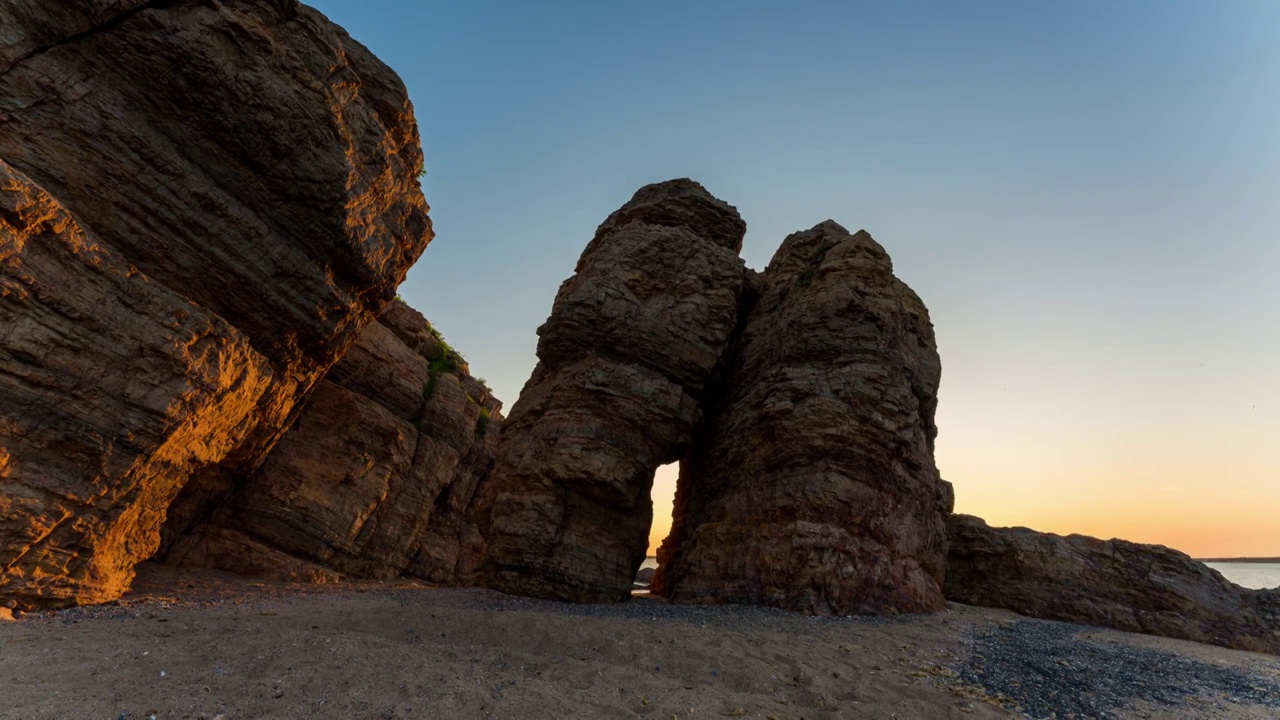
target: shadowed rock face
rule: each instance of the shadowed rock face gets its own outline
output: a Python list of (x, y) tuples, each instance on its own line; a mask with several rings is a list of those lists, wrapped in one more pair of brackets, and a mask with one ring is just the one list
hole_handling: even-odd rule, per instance
[[(254, 475), (227, 497), (206, 497), (189, 488), (170, 511), (170, 532), (176, 536), (167, 562), (294, 580), (327, 581), (343, 576), (386, 579), (408, 574), (442, 584), (453, 584), (477, 565), (478, 539), (467, 513), (476, 484), (492, 462), (492, 444), (501, 426), (500, 403), (456, 360), (420, 314), (398, 301), (363, 332), (360, 341), (330, 372), (307, 401), (298, 418)], [(207, 521), (193, 521), (193, 515), (211, 506), (215, 507)]]
[(59, 3), (42, 2), (38, 0), (10, 0), (0, 6), (0, 27), (6, 28), (4, 36), (0, 41), (0, 69), (8, 68), (23, 58), (43, 51), (82, 33), (88, 32), (128, 13), (138, 7), (147, 4), (147, 0), (91, 0), (79, 2)]
[(17, 0), (0, 9), (0, 207), (0, 530), (0, 602), (25, 609), (106, 600), (126, 590), (134, 564), (154, 553), (167, 507), (189, 481), (218, 487), (251, 474), (286, 427), (297, 404), (383, 307), (432, 235), (416, 176), (422, 162), (411, 108), (397, 76), (320, 14), (285, 0), (69, 3)]
[(934, 420), (940, 365), (928, 313), (918, 297), (893, 274), (889, 255), (865, 232), (851, 234), (832, 221), (786, 238), (764, 274), (754, 282), (757, 294), (708, 411), (710, 420), (681, 468), (673, 530), (659, 552), (660, 567), (652, 589), (676, 602), (720, 602), (770, 605), (819, 614), (926, 612), (944, 608), (941, 585), (946, 545), (942, 513), (949, 508), (949, 487), (940, 480), (933, 460)]
[(966, 604), (1007, 609), (1028, 616), (1191, 640), (1232, 648), (1280, 654), (1280, 591), (1244, 589), (1231, 583), (1214, 570), (1180, 552), (1165, 547), (1076, 535), (1062, 536), (1020, 528), (993, 528), (974, 516), (954, 515), (948, 519), (950, 542), (945, 589), (947, 599)]
[(690, 180), (678, 180), (645, 187), (602, 224), (577, 264), (576, 273), (559, 289), (550, 318), (539, 330), (538, 365), (511, 412), (499, 442), (494, 470), (482, 491), (478, 520), (488, 544), (482, 582), (506, 592), (587, 601), (625, 599), (644, 556), (653, 509), (649, 495), (655, 469), (684, 455), (701, 416), (701, 399), (736, 325), (744, 268), (738, 254), (746, 227), (735, 211)]

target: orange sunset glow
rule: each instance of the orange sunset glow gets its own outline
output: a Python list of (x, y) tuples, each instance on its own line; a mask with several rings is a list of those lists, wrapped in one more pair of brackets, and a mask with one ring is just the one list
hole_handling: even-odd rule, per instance
[[(1280, 457), (1272, 449), (1280, 428), (1275, 412), (1276, 387), (1255, 389), (1252, 396), (1226, 375), (1202, 380), (1208, 387), (1143, 385), (1122, 371), (1097, 373), (1091, 380), (1084, 371), (1072, 371), (1060, 379), (1004, 377), (1000, 386), (983, 382), (970, 390), (949, 388), (945, 328), (939, 328), (944, 370), (938, 417), (937, 463), (943, 477), (955, 484), (957, 512), (977, 515), (998, 526), (1021, 526), (1061, 534), (1075, 533), (1165, 545), (1198, 557), (1280, 557)], [(653, 492), (655, 506), (650, 553), (668, 533), (678, 466), (659, 468)], [(1177, 394), (1193, 412), (1177, 415), (1159, 411), (1160, 396)], [(1093, 394), (1073, 391), (1068, 382), (1093, 383)], [(984, 373), (961, 362), (953, 374)], [(1101, 393), (1099, 382), (1112, 384)]]

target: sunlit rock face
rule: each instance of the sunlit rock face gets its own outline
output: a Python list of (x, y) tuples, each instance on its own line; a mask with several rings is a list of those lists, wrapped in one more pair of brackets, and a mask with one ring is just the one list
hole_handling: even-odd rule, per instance
[(507, 592), (584, 601), (626, 599), (647, 547), (652, 508), (649, 494), (656, 468), (684, 456), (701, 415), (701, 404), (708, 382), (721, 359), (737, 321), (744, 266), (738, 255), (746, 226), (735, 210), (690, 180), (677, 180), (645, 187), (603, 223), (577, 263), (575, 274), (561, 286), (548, 321), (539, 329), (538, 364), (510, 414), (500, 439), (494, 470), (483, 487), (478, 519), (488, 545), (481, 582)]
[(412, 110), (397, 75), (316, 12), (287, 0), (140, 2), (55, 3), (17, 0), (0, 9), (0, 159), (4, 162), (0, 195), (0, 602), (26, 609), (109, 599), (126, 589), (134, 564), (155, 552), (167, 508), (184, 485), (200, 482), (220, 492), (254, 473), (303, 398), (381, 310), (432, 235), (417, 179), (422, 162)]
[(926, 612), (944, 608), (941, 587), (945, 549), (943, 511), (949, 511), (950, 487), (939, 479), (933, 456), (940, 363), (927, 310), (916, 294), (895, 276), (888, 254), (865, 232), (851, 234), (833, 221), (787, 237), (764, 273), (752, 281), (743, 330), (734, 345), (722, 379), (707, 404), (708, 421), (681, 467), (672, 532), (661, 548), (653, 591), (677, 602), (762, 604), (819, 614)]
[(0, 580), (0, 603), (23, 609), (112, 599), (126, 589), (135, 562), (150, 553), (166, 507), (193, 469), (219, 460), (247, 438), (256, 409), (272, 391), (272, 367), (240, 331), (224, 319), (143, 274), (83, 226), (63, 205), (24, 175), (0, 161), (0, 403)]
[(945, 589), (947, 599), (965, 604), (1006, 609), (1033, 617), (1093, 625), (1196, 641), (1238, 649), (1280, 654), (1280, 590), (1247, 590), (1231, 583), (1214, 570), (1180, 552), (1162, 546), (1093, 538), (1081, 535), (1062, 536), (1021, 528), (993, 528), (977, 517), (956, 514), (947, 520), (950, 540)]
[(189, 486), (170, 512), (171, 546), (165, 554), (166, 562), (282, 579), (324, 582), (346, 577), (387, 579), (407, 575), (446, 585), (465, 580), (477, 566), (481, 544), (468, 514), (476, 484), (492, 463), (494, 439), (501, 427), (500, 404), (440, 339), (418, 312), (397, 301), (374, 323), (368, 326), (353, 349), (332, 369), (304, 405), (295, 423), (249, 479), (224, 496), (211, 498), (203, 487)]

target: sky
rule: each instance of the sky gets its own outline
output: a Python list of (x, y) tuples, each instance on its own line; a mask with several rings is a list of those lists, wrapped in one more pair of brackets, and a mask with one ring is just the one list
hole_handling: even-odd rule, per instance
[[(690, 176), (739, 209), (749, 226), (742, 256), (760, 270), (786, 235), (829, 218), (871, 232), (930, 309), (943, 366), (936, 457), (943, 477), (956, 484), (957, 511), (984, 516), (990, 523), (1171, 545), (1197, 556), (1280, 556), (1280, 81), (1280, 3), (1269, 0), (1109, 0), (988, 2), (700, 0), (635, 2), (311, 0), (402, 75), (415, 106), (429, 173), (423, 181), (437, 235), (399, 292), (438, 327), (510, 408), (535, 364), (536, 331), (597, 225), (644, 183)], [(668, 467), (655, 482), (655, 543), (666, 533), (676, 473)]]

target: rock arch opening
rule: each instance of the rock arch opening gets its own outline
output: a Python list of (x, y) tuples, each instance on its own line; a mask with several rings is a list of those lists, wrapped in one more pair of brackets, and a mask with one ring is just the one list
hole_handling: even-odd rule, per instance
[(672, 530), (675, 497), (679, 472), (679, 462), (661, 465), (655, 472), (653, 485), (650, 494), (653, 505), (653, 518), (649, 538), (649, 544), (646, 555), (648, 559), (656, 558), (657, 550)]
[(657, 555), (660, 547), (670, 534), (674, 521), (674, 505), (679, 472), (679, 462), (661, 465), (655, 472), (654, 479), (650, 494), (653, 510), (648, 544), (645, 557), (636, 576), (635, 583), (637, 590), (648, 590), (654, 574), (658, 566)]

